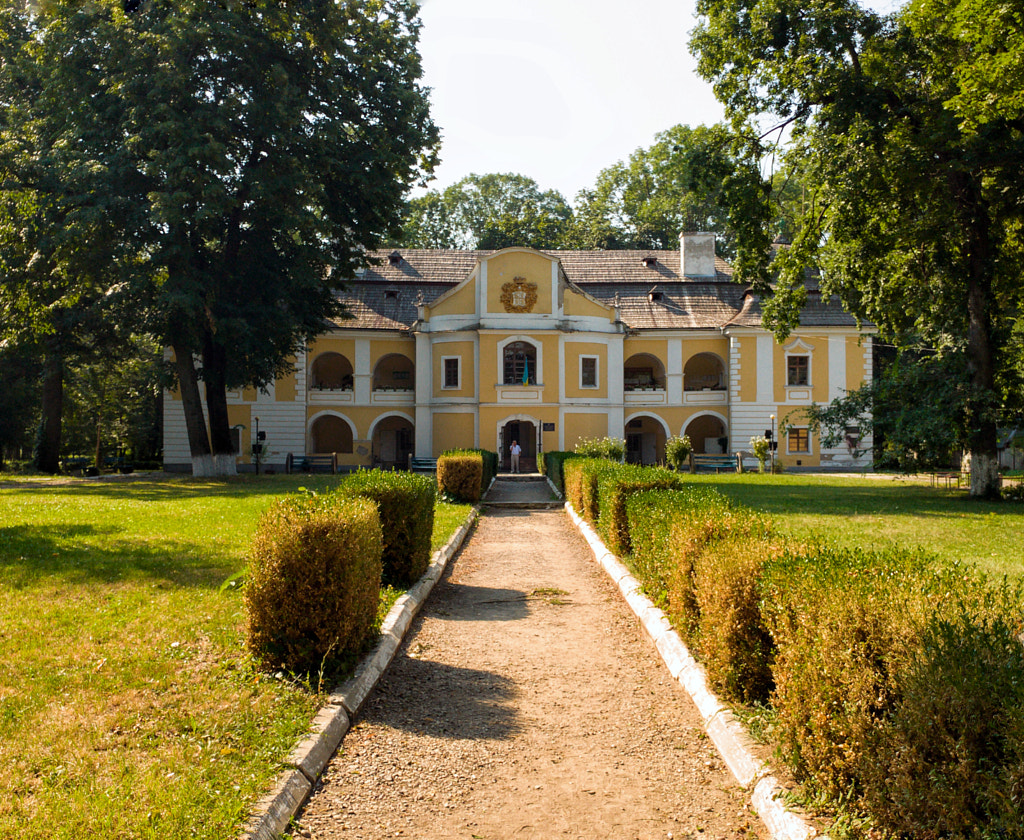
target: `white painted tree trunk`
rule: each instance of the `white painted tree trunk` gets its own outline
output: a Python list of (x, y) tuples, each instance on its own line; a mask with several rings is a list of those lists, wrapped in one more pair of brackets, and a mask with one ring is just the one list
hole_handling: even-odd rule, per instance
[(192, 456), (192, 476), (197, 477), (221, 477), (237, 475), (236, 456), (232, 454)]
[(210, 477), (215, 476), (213, 456), (208, 454), (206, 455), (192, 455), (192, 473), (193, 477), (200, 478)]
[(974, 452), (970, 454), (970, 495), (974, 497), (986, 498), (999, 495), (1000, 482), (998, 456), (994, 457), (986, 453)]

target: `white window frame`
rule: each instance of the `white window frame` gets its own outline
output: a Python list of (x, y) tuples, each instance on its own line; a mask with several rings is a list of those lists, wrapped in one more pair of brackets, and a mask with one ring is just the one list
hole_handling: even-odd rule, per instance
[[(802, 340), (798, 338), (785, 348), (785, 365), (784, 374), (785, 387), (789, 389), (809, 389), (813, 387), (814, 381), (814, 374), (813, 370), (814, 360), (813, 348)], [(791, 384), (789, 378), (789, 362), (791, 357), (806, 357), (807, 363), (807, 382), (803, 384)]]
[[(600, 356), (589, 354), (581, 354), (579, 357), (579, 388), (589, 390), (595, 390), (600, 388)], [(594, 361), (594, 384), (585, 384), (584, 379), (584, 361), (589, 359)]]
[[(442, 366), (442, 390), (461, 390), (462, 386), (462, 371), (461, 356), (441, 356)], [(451, 385), (447, 384), (447, 363), (450, 359), (456, 362), (456, 385)]]

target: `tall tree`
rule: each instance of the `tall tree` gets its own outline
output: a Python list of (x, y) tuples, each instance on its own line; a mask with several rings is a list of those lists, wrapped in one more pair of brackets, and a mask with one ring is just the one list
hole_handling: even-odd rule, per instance
[(472, 174), (442, 191), (434, 190), (409, 202), (401, 245), (418, 248), (497, 249), (513, 246), (553, 249), (563, 247), (564, 238), (572, 217), (572, 210), (562, 195), (554, 190), (543, 191), (531, 178), (510, 173), (493, 173), (482, 175)]
[[(81, 206), (98, 216), (117, 216), (121, 221), (116, 246), (133, 257), (118, 262), (127, 294), (146, 326), (173, 349), (196, 474), (234, 471), (234, 455), (227, 416), (226, 389), (246, 385), (264, 386), (290, 365), (289, 358), (340, 312), (333, 288), (365, 259), (363, 254), (396, 231), (405, 190), (433, 166), (438, 138), (419, 79), (417, 5), (409, 0), (308, 0), (286, 4), (263, 0), (221, 3), (157, 0), (126, 4), (104, 0), (85, 5), (55, 0), (28, 20), (34, 34), (26, 50), (41, 69), (44, 86), (37, 121), (74, 162), (86, 188), (77, 190)], [(205, 384), (206, 420), (200, 402), (199, 379)]]
[(682, 231), (716, 231), (720, 253), (731, 257), (733, 235), (725, 195), (737, 174), (738, 162), (733, 138), (724, 126), (694, 127), (678, 125), (658, 134), (650, 147), (636, 150), (629, 159), (602, 170), (593, 189), (581, 192), (577, 197), (576, 223), (569, 238), (574, 247), (617, 249), (676, 249)]
[[(792, 128), (792, 160), (816, 187), (793, 246), (774, 265), (774, 286), (763, 239), (748, 250), (742, 273), (767, 297), (774, 293), (775, 328), (782, 335), (792, 324), (801, 277), (808, 263), (821, 267), (823, 291), (839, 293), (853, 312), (876, 323), (882, 334), (900, 345), (922, 337), (932, 347), (950, 346), (964, 352), (966, 396), (960, 435), (971, 454), (971, 495), (989, 497), (998, 494), (997, 450), (998, 372), (1007, 368), (1007, 336), (1020, 308), (1020, 184), (1024, 179), (1024, 113), (1018, 105), (987, 109), (976, 127), (955, 110), (979, 88), (966, 85), (978, 31), (949, 24), (982, 0), (915, 0), (890, 16), (882, 16), (849, 0), (698, 0), (700, 21), (691, 41), (702, 74), (712, 81), (736, 126), (766, 116)], [(761, 228), (770, 223), (770, 215), (761, 204)]]

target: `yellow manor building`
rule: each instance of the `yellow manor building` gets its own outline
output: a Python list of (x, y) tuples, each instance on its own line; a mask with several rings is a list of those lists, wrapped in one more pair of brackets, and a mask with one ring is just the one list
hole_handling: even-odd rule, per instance
[[(229, 413), (236, 432), (240, 467), (249, 465), (256, 429), (266, 433), (263, 464), (281, 470), (291, 456), (336, 453), (339, 468), (407, 466), (410, 456), (431, 458), (456, 447), (497, 450), (507, 466), (512, 440), (522, 446), (522, 469), (532, 469), (539, 451), (571, 450), (580, 439), (610, 436), (626, 440), (628, 461), (647, 464), (662, 462), (667, 438), (687, 433), (697, 454), (750, 451), (750, 438), (780, 426), (777, 460), (792, 467), (861, 466), (870, 462), (870, 443), (850, 427), (845, 446), (823, 450), (802, 419), (801, 407), (830, 401), (872, 377), (871, 339), (834, 299), (823, 301), (812, 278), (800, 327), (781, 345), (762, 327), (758, 297), (732, 280), (731, 268), (714, 254), (714, 234), (682, 234), (679, 251), (538, 251), (521, 247), (494, 251), (410, 250), (374, 253), (380, 264), (359, 273), (338, 293), (355, 317), (337, 322), (295, 360), (295, 372), (262, 392), (250, 389), (229, 393)], [(191, 462), (180, 399), (171, 391), (165, 396), (165, 468), (187, 470)]]

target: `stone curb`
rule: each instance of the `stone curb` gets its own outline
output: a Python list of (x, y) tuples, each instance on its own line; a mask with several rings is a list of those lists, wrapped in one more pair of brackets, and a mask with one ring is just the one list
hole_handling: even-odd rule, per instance
[(447, 543), (433, 555), (427, 570), (414, 587), (398, 598), (383, 621), (377, 646), (360, 663), (352, 677), (336, 688), (314, 719), (306, 737), (296, 745), (284, 762), (285, 768), (277, 778), (274, 788), (257, 803), (239, 840), (278, 840), (309, 797), (316, 782), (348, 731), (350, 723), (392, 660), (413, 620), (451, 559), (461, 546), (480, 513), (480, 506), (476, 505)]
[(750, 791), (752, 805), (770, 833), (772, 840), (828, 840), (827, 835), (820, 834), (801, 817), (786, 807), (781, 798), (783, 789), (766, 764), (756, 757), (750, 748), (752, 740), (728, 707), (722, 704), (708, 687), (704, 669), (693, 657), (662, 611), (643, 595), (639, 583), (619, 560), (607, 549), (598, 535), (575, 511), (567, 501), (564, 507), (570, 519), (588, 543), (596, 560), (613, 580), (656, 647), (671, 675), (688, 693), (697, 707), (704, 723), (705, 730), (739, 784)]

